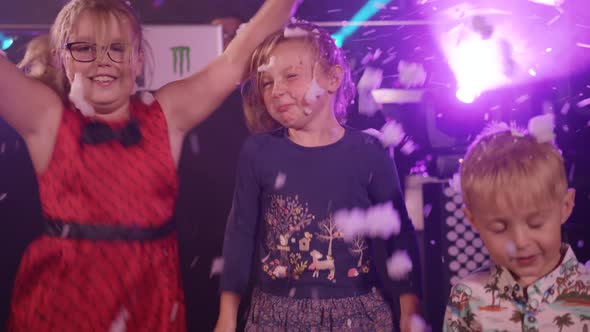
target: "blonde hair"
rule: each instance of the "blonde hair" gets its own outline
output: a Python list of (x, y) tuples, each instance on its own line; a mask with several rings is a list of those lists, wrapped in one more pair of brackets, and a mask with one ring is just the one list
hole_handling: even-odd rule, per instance
[(118, 0), (71, 0), (59, 12), (50, 32), (51, 44), (55, 52), (55, 67), (57, 70), (57, 80), (59, 85), (67, 95), (69, 92), (70, 86), (65, 74), (63, 66), (63, 53), (66, 43), (71, 42), (69, 39), (80, 15), (86, 12), (93, 14), (97, 22), (99, 34), (98, 40), (106, 38), (107, 25), (113, 15), (119, 22), (127, 21), (132, 30), (134, 47), (132, 54), (132, 60), (139, 54), (146, 54), (145, 50), (146, 46), (143, 36), (142, 28), (138, 16), (128, 1)]
[(478, 202), (483, 202), (492, 206), (501, 202), (513, 207), (520, 207), (526, 204), (540, 204), (563, 198), (568, 186), (564, 163), (560, 152), (554, 143), (539, 143), (536, 138), (515, 127), (509, 128), (505, 127), (501, 130), (487, 128), (470, 146), (461, 166), (461, 187), (465, 203), (472, 212)]
[(53, 89), (55, 91), (63, 98), (63, 91), (57, 81), (57, 74), (54, 65), (54, 53), (51, 46), (49, 35), (41, 35), (34, 38), (27, 43), (25, 54), (22, 60), (16, 65), (28, 76), (37, 79)]
[(247, 79), (242, 86), (243, 105), (246, 124), (250, 131), (254, 133), (266, 132), (281, 127), (270, 115), (264, 104), (262, 90), (262, 73), (258, 71), (259, 67), (269, 62), (271, 53), (279, 44), (292, 39), (301, 40), (311, 47), (320, 65), (325, 69), (339, 64), (343, 69), (344, 73), (341, 85), (336, 93), (335, 102), (335, 115), (340, 120), (344, 120), (347, 108), (355, 94), (355, 87), (351, 77), (350, 68), (343, 53), (338, 47), (328, 32), (311, 23), (303, 21), (289, 23), (286, 29), (301, 29), (308, 32), (305, 36), (295, 37), (285, 37), (283, 29), (271, 35), (257, 47), (251, 58)]

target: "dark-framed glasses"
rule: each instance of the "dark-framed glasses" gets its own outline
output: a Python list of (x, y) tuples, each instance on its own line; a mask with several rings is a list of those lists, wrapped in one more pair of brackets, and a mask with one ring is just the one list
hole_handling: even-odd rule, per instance
[[(92, 62), (96, 60), (98, 53), (96, 44), (85, 42), (73, 42), (65, 44), (65, 48), (68, 49), (73, 59), (79, 62)], [(129, 61), (131, 52), (131, 48), (128, 44), (122, 43), (111, 43), (106, 50), (108, 56), (113, 62), (120, 63)], [(105, 47), (101, 46), (101, 51), (104, 51)]]

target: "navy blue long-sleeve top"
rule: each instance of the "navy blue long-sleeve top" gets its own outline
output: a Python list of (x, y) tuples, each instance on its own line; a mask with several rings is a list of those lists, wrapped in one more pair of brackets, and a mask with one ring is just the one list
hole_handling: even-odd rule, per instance
[(406, 250), (415, 266), (406, 279), (394, 282), (396, 294), (409, 293), (419, 294), (420, 278), (418, 255), (414, 229), (409, 219), (402, 196), (396, 168), (386, 149), (373, 137), (351, 128), (346, 128), (344, 136), (334, 144), (318, 147), (303, 147), (289, 140), (285, 129), (251, 137), (245, 142), (239, 159), (233, 205), (228, 221), (223, 248), (224, 270), (221, 279), (221, 290), (245, 295), (252, 275), (256, 278), (255, 286), (270, 294), (300, 298), (341, 298), (363, 294), (382, 284), (375, 267), (383, 264), (375, 264), (373, 250), (374, 240), (358, 237), (352, 242), (344, 241), (343, 234), (334, 221), (333, 215), (337, 210), (357, 208), (365, 209), (381, 203), (392, 202), (401, 219), (401, 232), (385, 241), (389, 256), (396, 250)]

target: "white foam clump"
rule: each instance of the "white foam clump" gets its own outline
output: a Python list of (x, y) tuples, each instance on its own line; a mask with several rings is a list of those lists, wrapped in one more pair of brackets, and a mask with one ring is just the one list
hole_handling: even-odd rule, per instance
[(269, 60), (268, 64), (264, 64), (258, 67), (258, 72), (263, 72), (268, 71), (276, 65), (277, 61), (277, 60), (276, 56), (271, 56)]
[(383, 107), (377, 102), (376, 102), (372, 94), (372, 91), (380, 87), (382, 83), (383, 77), (383, 70), (379, 68), (367, 67), (363, 73), (357, 85), (357, 89), (359, 97), (359, 113), (369, 116), (373, 116), (377, 112)]
[(401, 85), (407, 88), (417, 87), (425, 84), (427, 74), (422, 64), (408, 62), (404, 61), (400, 61), (398, 65), (399, 79)]
[(411, 260), (406, 251), (395, 251), (392, 256), (387, 260), (387, 270), (389, 277), (395, 280), (401, 280), (407, 278), (408, 274), (412, 271), (413, 265)]
[(415, 314), (411, 316), (410, 329), (411, 332), (430, 332), (431, 330), (424, 320), (420, 315)]
[(312, 104), (316, 102), (320, 97), (326, 93), (326, 90), (321, 87), (317, 81), (315, 77), (312, 80), (310, 85), (305, 95), (305, 100), (308, 104)]
[(386, 147), (394, 146), (398, 146), (402, 141), (406, 135), (403, 126), (399, 123), (393, 120), (388, 122), (382, 127), (381, 131), (383, 135), (382, 144)]
[(555, 130), (554, 114), (546, 114), (530, 118), (528, 125), (528, 130), (531, 135), (534, 136), (539, 143), (546, 143), (551, 142), (555, 139), (554, 128)]
[(275, 190), (282, 189), (284, 186), (286, 182), (286, 174), (282, 172), (280, 172), (276, 175), (278, 176), (275, 178), (274, 188)]
[(399, 145), (403, 140), (406, 135), (402, 125), (394, 120), (388, 122), (379, 130), (373, 128), (369, 128), (363, 131), (364, 132), (376, 138), (381, 142), (384, 147), (394, 147)]
[(351, 243), (356, 237), (361, 236), (378, 237), (386, 239), (395, 234), (400, 234), (401, 223), (399, 215), (391, 202), (381, 204), (373, 206), (366, 210), (356, 208), (351, 210), (339, 210), (334, 215), (334, 219), (337, 226), (342, 232), (344, 240)]
[(110, 325), (109, 332), (125, 332), (126, 330), (127, 321), (129, 318), (129, 313), (125, 308), (121, 308), (118, 313), (117, 316)]
[(152, 105), (155, 100), (155, 98), (153, 94), (151, 92), (147, 91), (144, 91), (140, 92), (140, 99), (142, 102), (143, 103), (148, 106)]
[(449, 181), (449, 185), (452, 190), (457, 194), (462, 194), (461, 183), (461, 178), (459, 173), (455, 173), (451, 179)]
[(94, 116), (95, 112), (93, 108), (87, 101), (84, 96), (83, 82), (83, 78), (81, 74), (77, 73), (74, 76), (69, 95), (69, 99), (72, 103), (83, 115), (87, 117)]
[(224, 261), (223, 257), (218, 257), (213, 260), (211, 267), (210, 277), (212, 277), (215, 275), (221, 275), (223, 271), (224, 267)]

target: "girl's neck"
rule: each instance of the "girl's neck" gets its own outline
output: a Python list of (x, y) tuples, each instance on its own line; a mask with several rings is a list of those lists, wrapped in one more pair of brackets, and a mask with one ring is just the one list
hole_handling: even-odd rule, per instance
[(325, 121), (316, 122), (315, 125), (312, 123), (305, 127), (300, 129), (288, 128), (288, 136), (290, 140), (299, 145), (307, 147), (313, 147), (329, 145), (335, 143), (343, 137), (345, 133), (344, 127), (332, 116), (332, 118)]
[(131, 116), (131, 102), (129, 101), (118, 107), (115, 109), (102, 109), (95, 106), (95, 113), (94, 118), (101, 121), (108, 122), (123, 122), (128, 120)]

